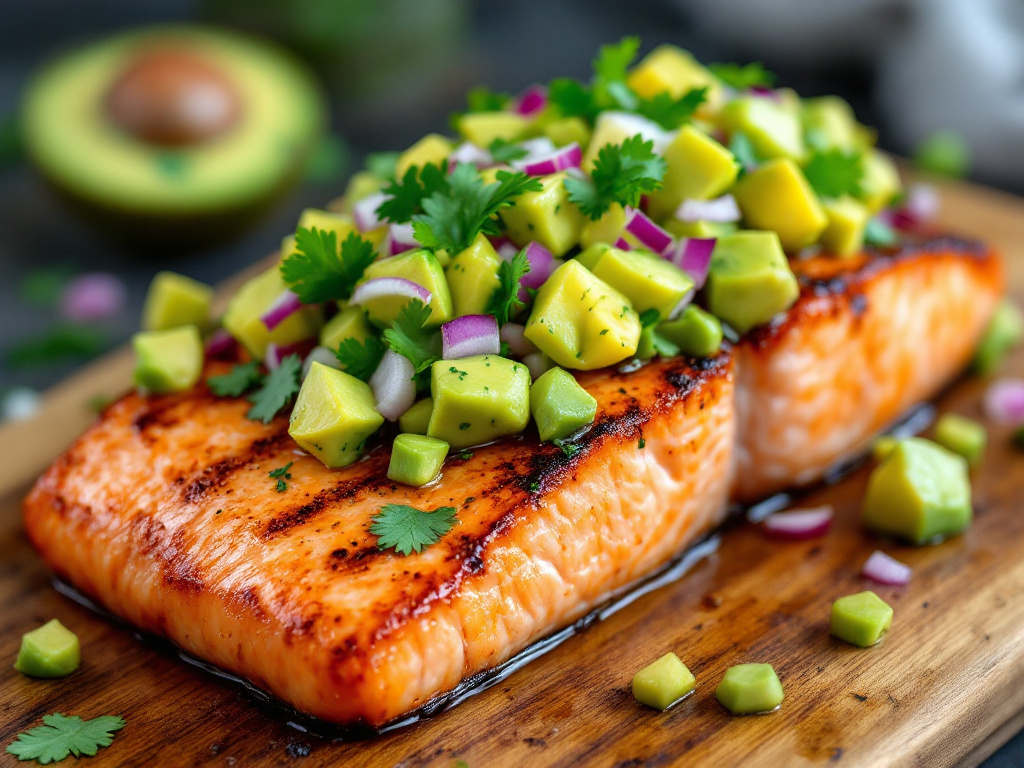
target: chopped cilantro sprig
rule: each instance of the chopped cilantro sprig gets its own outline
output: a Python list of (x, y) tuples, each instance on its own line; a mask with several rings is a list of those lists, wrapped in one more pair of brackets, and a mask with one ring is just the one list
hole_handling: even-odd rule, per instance
[(382, 550), (392, 548), (405, 557), (414, 551), (418, 553), (427, 547), (437, 542), (457, 524), (456, 507), (444, 506), (431, 511), (421, 510), (411, 506), (399, 504), (387, 504), (382, 508), (380, 513), (372, 518), (370, 532), (378, 536), (377, 547)]
[(741, 65), (734, 63), (712, 63), (707, 68), (726, 85), (737, 90), (747, 90), (753, 88), (772, 88), (776, 79), (775, 74), (765, 69), (761, 62), (752, 62), (745, 65)]
[(281, 360), (280, 365), (266, 375), (260, 387), (247, 398), (252, 405), (247, 414), (247, 418), (254, 420), (261, 421), (265, 424), (270, 423), (291, 401), (299, 391), (302, 362), (298, 354), (290, 354)]
[(373, 335), (361, 342), (353, 336), (342, 341), (335, 353), (338, 361), (344, 365), (345, 372), (364, 381), (369, 381), (379, 364), (385, 351), (385, 346), (382, 341)]
[(527, 256), (526, 249), (522, 249), (509, 261), (503, 260), (499, 268), (499, 285), (495, 290), (486, 309), (487, 314), (493, 315), (496, 319), (499, 326), (505, 325), (516, 312), (524, 306), (524, 302), (519, 298), (522, 278), (530, 271), (530, 266)]
[(43, 765), (63, 760), (72, 754), (76, 757), (96, 755), (99, 748), (111, 746), (115, 732), (126, 726), (124, 719), (118, 716), (103, 716), (88, 720), (75, 716), (68, 717), (59, 713), (53, 713), (42, 717), (44, 725), (36, 727), (18, 735), (15, 741), (6, 747), (6, 752), (22, 760), (34, 760)]
[(401, 310), (390, 327), (384, 331), (385, 340), (393, 351), (406, 357), (412, 364), (417, 375), (423, 372), (434, 362), (440, 359), (441, 341), (438, 333), (426, 330), (425, 326), (431, 316), (431, 309), (417, 299), (413, 299)]
[(377, 258), (372, 244), (353, 232), (343, 241), (339, 252), (336, 232), (300, 227), (295, 234), (296, 250), (282, 261), (280, 271), (285, 282), (304, 304), (309, 304), (348, 299), (364, 271)]
[(808, 181), (817, 194), (822, 197), (839, 197), (845, 195), (862, 195), (861, 183), (864, 175), (861, 153), (857, 152), (845, 152), (837, 148), (823, 151), (815, 149), (803, 170)]
[(236, 364), (228, 373), (209, 377), (206, 384), (217, 397), (236, 397), (240, 396), (253, 387), (262, 382), (264, 375), (261, 371), (258, 360), (242, 364)]
[(564, 183), (571, 201), (575, 202), (584, 214), (594, 220), (598, 219), (615, 203), (625, 206), (638, 206), (641, 196), (660, 188), (666, 169), (666, 162), (653, 151), (653, 142), (644, 140), (638, 135), (625, 140), (621, 145), (608, 144), (599, 151), (590, 179), (567, 178)]
[(439, 165), (428, 163), (421, 168), (417, 166), (409, 167), (401, 179), (394, 179), (384, 187), (383, 192), (388, 196), (377, 210), (377, 215), (382, 219), (395, 223), (407, 223), (416, 215), (423, 212), (422, 202), (437, 192), (445, 192), (448, 188), (448, 164), (446, 160)]

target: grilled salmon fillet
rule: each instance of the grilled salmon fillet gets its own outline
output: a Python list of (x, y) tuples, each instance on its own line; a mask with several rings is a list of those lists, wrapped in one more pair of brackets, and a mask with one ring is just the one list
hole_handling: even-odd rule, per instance
[[(100, 419), (38, 482), (24, 505), (28, 536), (59, 576), (111, 611), (224, 669), (240, 674), (303, 711), (339, 722), (384, 723), (455, 687), (462, 678), (507, 660), (531, 642), (583, 615), (614, 592), (664, 563), (721, 522), (726, 511), (734, 438), (732, 362), (726, 352), (695, 364), (679, 359), (656, 361), (628, 374), (605, 369), (580, 378), (599, 403), (598, 419), (573, 456), (527, 436), (506, 439), (447, 461), (441, 480), (423, 489), (397, 485), (386, 478), (390, 450), (380, 446), (350, 468), (330, 470), (294, 446), (283, 417), (267, 425), (245, 419), (246, 402), (214, 398), (204, 386), (186, 395), (144, 398), (132, 393), (107, 409)], [(457, 506), (459, 524), (437, 544), (407, 557), (378, 549), (369, 522), (389, 502), (429, 509)], [(268, 471), (293, 461), (287, 492), (277, 492)]]

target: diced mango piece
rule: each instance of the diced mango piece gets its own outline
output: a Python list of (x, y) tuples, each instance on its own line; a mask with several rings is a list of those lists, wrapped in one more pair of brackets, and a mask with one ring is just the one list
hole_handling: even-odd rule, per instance
[(834, 148), (847, 152), (855, 150), (858, 146), (857, 123), (852, 109), (846, 101), (836, 95), (803, 100), (801, 111), (801, 116), (806, 144), (821, 150), (825, 150)]
[(137, 333), (131, 338), (136, 358), (134, 380), (137, 385), (148, 391), (159, 394), (189, 390), (197, 383), (202, 371), (204, 359), (203, 343), (198, 328), (191, 325), (160, 331), (149, 331)]
[(546, 247), (556, 257), (562, 256), (579, 242), (585, 219), (577, 206), (569, 200), (564, 184), (567, 175), (563, 172), (541, 178), (542, 188), (539, 192), (527, 192), (516, 198), (514, 205), (501, 211), (501, 217), (505, 224), (508, 237), (516, 243), (526, 243), (533, 240)]
[(820, 238), (824, 248), (836, 256), (847, 256), (859, 253), (863, 247), (865, 230), (870, 219), (870, 213), (865, 205), (850, 197), (845, 196), (837, 199), (825, 199), (822, 203), (828, 223)]
[(376, 248), (380, 247), (387, 233), (387, 228), (381, 227), (369, 232), (360, 232), (351, 215), (344, 213), (338, 213), (319, 209), (307, 208), (301, 213), (297, 228), (316, 229), (335, 233), (337, 245), (340, 248), (343, 241), (353, 232), (370, 242)]
[(671, 218), (684, 199), (710, 199), (723, 194), (736, 180), (740, 167), (731, 152), (724, 146), (693, 126), (687, 125), (682, 128), (676, 137), (666, 148), (664, 153), (667, 169), (661, 187), (648, 196), (649, 206), (648, 211), (652, 218), (659, 220)]
[(661, 154), (672, 135), (663, 129), (659, 124), (636, 113), (613, 111), (605, 111), (598, 115), (593, 133), (589, 144), (586, 148), (582, 162), (582, 168), (589, 172), (592, 168), (600, 150), (609, 144), (620, 145), (633, 136), (640, 135), (644, 141), (653, 141), (655, 152)]
[(260, 317), (283, 292), (286, 288), (278, 267), (274, 266), (243, 284), (232, 298), (223, 319), (224, 328), (256, 359), (262, 360), (268, 344), (272, 342), (280, 347), (317, 336), (322, 325), (322, 313), (318, 307), (306, 306), (291, 315), (269, 332)]
[[(400, 277), (411, 281), (425, 288), (431, 292), (429, 325), (439, 325), (453, 319), (452, 300), (442, 266), (434, 254), (424, 249), (416, 249), (376, 261), (365, 270), (362, 282), (381, 277)], [(371, 322), (382, 327), (389, 325), (410, 300), (404, 297), (382, 297), (365, 302), (364, 307)]]
[(335, 352), (344, 340), (352, 338), (361, 343), (375, 333), (367, 320), (365, 311), (360, 307), (351, 306), (341, 311), (325, 324), (321, 330), (319, 339), (320, 345)]
[(449, 155), (454, 148), (452, 142), (438, 134), (431, 133), (425, 136), (400, 155), (396, 164), (395, 172), (396, 178), (402, 178), (407, 170), (414, 166), (421, 168), (427, 164), (440, 165)]
[(709, 310), (716, 316), (727, 322), (741, 334), (767, 321), (793, 304), (799, 294), (799, 286), (782, 249), (777, 234), (773, 232), (742, 231), (719, 239), (713, 253), (706, 288)]
[(601, 243), (610, 245), (614, 244), (623, 233), (627, 215), (623, 206), (617, 203), (613, 203), (608, 210), (599, 218), (595, 220), (587, 219), (582, 229), (580, 237), (580, 247), (587, 249), (596, 244)]
[(775, 230), (784, 249), (794, 251), (814, 243), (828, 224), (828, 219), (816, 195), (800, 169), (792, 160), (783, 158), (767, 162), (740, 180), (733, 189), (733, 194), (743, 214), (744, 220), (751, 229)]
[(650, 309), (657, 311), (660, 318), (667, 318), (682, 301), (694, 292), (694, 281), (688, 274), (670, 262), (646, 250), (634, 250), (626, 251), (612, 247), (606, 249), (591, 269), (592, 274), (614, 287), (628, 298), (637, 312), (642, 313)]
[(150, 285), (143, 308), (142, 327), (145, 331), (158, 331), (188, 325), (194, 325), (202, 329), (210, 325), (210, 313), (214, 292), (210, 286), (174, 272), (162, 271), (156, 275)]
[(336, 204), (332, 203), (329, 207), (329, 211), (351, 215), (353, 204), (358, 201), (378, 192), (384, 187), (385, 180), (368, 171), (360, 171), (353, 174), (350, 178), (343, 196)]
[(860, 198), (868, 208), (873, 216), (887, 206), (900, 191), (901, 185), (898, 169), (890, 157), (877, 149), (869, 149), (863, 153), (862, 166), (864, 173), (860, 185), (862, 193)]
[(502, 111), (465, 113), (457, 118), (455, 122), (456, 127), (461, 136), (476, 146), (486, 148), (496, 139), (512, 142), (517, 141), (524, 137), (530, 125), (530, 119), (514, 112)]
[(801, 161), (806, 153), (799, 115), (767, 98), (752, 96), (742, 96), (731, 101), (722, 108), (720, 119), (723, 128), (730, 135), (737, 132), (743, 133), (749, 140), (759, 158), (768, 159), (783, 157)]
[(666, 91), (674, 98), (678, 98), (695, 88), (705, 87), (709, 88), (707, 103), (709, 108), (713, 109), (717, 107), (724, 95), (720, 81), (707, 69), (700, 64), (689, 52), (672, 45), (665, 44), (657, 47), (648, 54), (632, 69), (627, 77), (627, 84), (639, 95), (644, 98), (651, 98)]
[(482, 234), (478, 234), (470, 246), (455, 256), (445, 268), (445, 275), (451, 296), (455, 317), (474, 314), (485, 314), (490, 301), (496, 289), (500, 286), (499, 271), (502, 260), (488, 239)]
[(588, 124), (581, 117), (570, 117), (545, 121), (541, 126), (542, 135), (547, 136), (558, 148), (576, 142), (583, 148), (589, 144), (591, 137), (591, 130)]
[(398, 418), (399, 427), (403, 433), (419, 434), (426, 435), (433, 406), (432, 398), (427, 397), (418, 401)]

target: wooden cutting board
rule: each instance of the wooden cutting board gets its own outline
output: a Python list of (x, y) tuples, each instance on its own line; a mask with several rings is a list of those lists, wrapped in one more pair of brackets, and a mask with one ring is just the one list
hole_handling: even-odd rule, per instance
[[(585, 766), (738, 765), (750, 766), (845, 765), (977, 765), (1024, 724), (1024, 453), (1010, 448), (1008, 429), (992, 429), (986, 461), (973, 475), (976, 522), (966, 534), (939, 546), (916, 548), (881, 543), (862, 531), (857, 520), (868, 468), (801, 498), (801, 505), (833, 504), (838, 517), (829, 535), (814, 542), (782, 543), (766, 540), (753, 525), (735, 524), (722, 535), (719, 548), (698, 562), (684, 578), (650, 592), (562, 643), (493, 687), (432, 719), (372, 740), (338, 744), (296, 730), (281, 712), (134, 635), (58, 594), (21, 530), (19, 505), (29, 483), (89, 423), (89, 399), (117, 394), (129, 379), (131, 360), (123, 350), (99, 361), (49, 393), (39, 417), (0, 430), (0, 746), (54, 711), (86, 717), (120, 713), (128, 724), (90, 765), (227, 766)], [(986, 238), (1007, 253), (1012, 293), (1024, 304), (1024, 201), (977, 187), (944, 186), (942, 221), (951, 230)], [(34, 681), (11, 669), (22, 633), (55, 616), (80, 635), (83, 665), (70, 679)], [(787, 698), (777, 713), (733, 718), (715, 701), (714, 690), (727, 666), (750, 661), (771, 662), (782, 679)], [(838, 596), (872, 587), (895, 608), (894, 627), (879, 647), (861, 650), (829, 638), (829, 605)], [(628, 688), (634, 670), (671, 649), (680, 655), (699, 680), (696, 694), (664, 714), (635, 704)], [(879, 546), (913, 567), (912, 582), (904, 588), (872, 586), (857, 576), (863, 560)], [(939, 408), (979, 418), (984, 382), (966, 378), (939, 399)], [(1024, 350), (1020, 350), (1002, 373), (1024, 377)], [(13, 756), (1, 754), (0, 766), (17, 764)]]

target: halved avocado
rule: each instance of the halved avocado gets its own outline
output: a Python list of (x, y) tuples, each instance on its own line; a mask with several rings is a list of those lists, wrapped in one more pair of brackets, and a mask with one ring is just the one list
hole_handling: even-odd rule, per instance
[(257, 218), (299, 179), (308, 155), (323, 130), (325, 108), (322, 95), (305, 69), (290, 55), (266, 43), (225, 31), (183, 26), (161, 26), (121, 35), (66, 55), (45, 68), (29, 87), (24, 108), (25, 143), (31, 158), (54, 187), (103, 228), (129, 242), (172, 246), (207, 241), (231, 234)]

